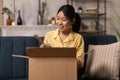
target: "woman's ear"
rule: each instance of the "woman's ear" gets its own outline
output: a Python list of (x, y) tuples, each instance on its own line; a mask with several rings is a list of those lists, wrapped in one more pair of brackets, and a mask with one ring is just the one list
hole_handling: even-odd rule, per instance
[(72, 24), (76, 23), (75, 22), (75, 17), (72, 21)]

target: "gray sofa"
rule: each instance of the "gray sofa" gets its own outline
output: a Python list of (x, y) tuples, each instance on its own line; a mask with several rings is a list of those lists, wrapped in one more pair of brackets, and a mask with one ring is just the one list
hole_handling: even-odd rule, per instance
[[(12, 37), (14, 36), (10, 36), (8, 37), (0, 37), (0, 80), (28, 80), (28, 61), (27, 59), (23, 59), (12, 57), (13, 54), (20, 55), (27, 55), (26, 52), (26, 47), (39, 47), (40, 44), (39, 43), (34, 37), (30, 37), (24, 36), (25, 37), (20, 36)], [(116, 37), (112, 35), (83, 35), (83, 36), (85, 43), (85, 51), (89, 50), (88, 49), (88, 45), (91, 44), (104, 44), (102, 45), (112, 43), (117, 41)], [(81, 80), (81, 75), (84, 74), (85, 68), (85, 64), (84, 67), (82, 69), (78, 70), (78, 80)], [(88, 57), (85, 57), (85, 61), (87, 58)], [(42, 38), (43, 40), (43, 37)]]

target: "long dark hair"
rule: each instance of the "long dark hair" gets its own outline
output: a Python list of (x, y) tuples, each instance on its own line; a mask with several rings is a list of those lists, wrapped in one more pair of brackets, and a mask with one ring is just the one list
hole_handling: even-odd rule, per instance
[(71, 5), (67, 5), (69, 4), (65, 5), (64, 5), (60, 7), (57, 13), (58, 14), (61, 10), (66, 17), (68, 19), (72, 21), (75, 19), (75, 21), (73, 25), (72, 26), (72, 31), (79, 33), (81, 23), (81, 19), (78, 13), (76, 13), (74, 7)]

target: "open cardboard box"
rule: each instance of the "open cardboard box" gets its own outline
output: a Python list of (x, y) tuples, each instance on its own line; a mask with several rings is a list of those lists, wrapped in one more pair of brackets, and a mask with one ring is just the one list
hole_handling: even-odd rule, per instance
[(16, 57), (27, 58), (29, 59), (29, 80), (77, 80), (77, 66), (76, 53), (76, 49), (74, 48), (39, 48), (36, 47), (32, 48), (28, 48), (26, 49), (28, 56), (14, 55), (12, 56)]

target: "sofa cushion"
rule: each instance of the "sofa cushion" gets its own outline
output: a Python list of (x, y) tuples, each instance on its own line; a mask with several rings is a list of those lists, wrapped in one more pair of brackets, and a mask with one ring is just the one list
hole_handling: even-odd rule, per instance
[(103, 44), (101, 45), (109, 44), (115, 42), (117, 42), (117, 40), (116, 36), (112, 35), (83, 35), (83, 36), (85, 43), (85, 52), (89, 51), (88, 50), (89, 43), (90, 44), (99, 45)]
[(6, 38), (0, 37), (0, 79), (4, 78), (8, 77), (6, 78), (11, 78), (12, 74), (12, 62), (11, 64), (12, 60), (12, 56), (11, 58), (12, 53), (12, 49), (11, 49), (13, 45), (12, 42), (13, 44), (12, 38)]
[(118, 80), (119, 78), (119, 66), (118, 55), (120, 51), (120, 42), (115, 42), (117, 43), (114, 43), (106, 45), (90, 45), (89, 47), (89, 51), (93, 50), (94, 51), (90, 53), (89, 52), (87, 61), (86, 66), (86, 70), (85, 72), (88, 76), (89, 74), (89, 77), (97, 79), (101, 79), (104, 80), (102, 79), (107, 80), (105, 79), (110, 80)]
[(19, 79), (24, 78), (28, 78), (28, 60), (26, 59), (24, 59), (12, 57), (13, 54), (20, 55), (27, 55), (26, 52), (26, 47), (38, 47), (39, 45), (38, 41), (33, 37), (0, 37), (0, 80), (10, 79), (14, 79), (18, 78)]
[[(38, 47), (39, 45), (37, 40), (33, 37), (14, 37), (13, 42), (13, 52), (12, 50), (13, 54), (18, 55), (27, 55), (26, 52), (26, 47)], [(12, 65), (13, 70), (12, 75), (13, 73), (12, 77), (13, 79), (16, 78), (27, 78), (28, 76), (28, 59), (24, 59), (18, 58), (13, 57), (13, 62), (12, 60), (13, 66)]]

